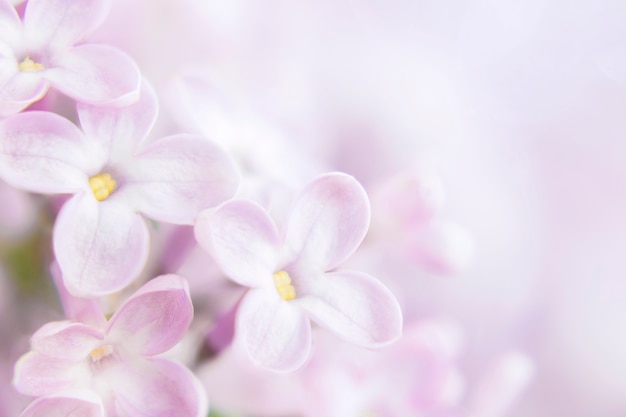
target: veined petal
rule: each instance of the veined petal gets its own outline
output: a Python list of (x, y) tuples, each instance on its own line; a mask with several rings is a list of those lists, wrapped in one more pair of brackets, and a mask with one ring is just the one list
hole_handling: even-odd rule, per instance
[(99, 331), (90, 326), (80, 323), (65, 321), (59, 322), (50, 322), (41, 327), (31, 338), (31, 348), (34, 352), (55, 358), (71, 360), (78, 362), (84, 359), (103, 339), (103, 334)]
[(72, 416), (89, 417), (105, 417), (105, 412), (100, 397), (92, 391), (88, 390), (68, 390), (61, 393), (50, 396), (37, 399), (26, 408), (20, 415), (20, 417), (68, 417)]
[(242, 301), (237, 312), (236, 323), (236, 341), (241, 344), (252, 360), (259, 366), (278, 372), (289, 372), (295, 370), (303, 365), (309, 356), (311, 347), (311, 329), (309, 320), (299, 308), (290, 302), (283, 301), (274, 289), (253, 289), (248, 292)]
[(309, 265), (315, 265), (326, 271), (333, 269), (346, 260), (359, 246), (368, 230), (370, 218), (370, 209), (367, 195), (362, 186), (351, 176), (339, 173), (322, 175), (306, 186), (296, 199), (288, 219), (285, 231), (285, 249), (290, 252), (284, 255), (289, 259), (302, 258)]
[(211, 254), (224, 273), (239, 284), (252, 287), (274, 288), (272, 276), (276, 271), (280, 242), (276, 226), (262, 207), (250, 201), (231, 201), (222, 205), (214, 212), (206, 211), (201, 213), (198, 217), (195, 224), (195, 233), (196, 239), (202, 248)]
[(69, 193), (88, 188), (88, 178), (87, 173), (95, 162), (89, 150), (89, 145), (80, 130), (65, 118), (49, 112), (26, 112), (6, 119), (0, 122), (0, 173), (5, 181), (19, 188), (42, 193)]
[(127, 179), (126, 187), (133, 200), (134, 207), (150, 218), (176, 224), (193, 224), (197, 215), (204, 209), (216, 206), (234, 195), (239, 185), (239, 176), (231, 159), (225, 152), (202, 137), (189, 135), (177, 135), (167, 137), (150, 143), (136, 156), (125, 175)]
[(110, 163), (114, 164), (121, 160), (128, 159), (135, 151), (142, 140), (147, 137), (155, 122), (158, 112), (158, 103), (156, 95), (152, 87), (144, 80), (141, 87), (141, 93), (137, 102), (121, 108), (96, 106), (80, 103), (76, 106), (81, 125), (86, 137), (92, 140), (99, 142), (107, 155)]
[(51, 68), (45, 71), (45, 76), (55, 88), (79, 102), (91, 104), (117, 106), (124, 106), (135, 102), (139, 99), (141, 78), (137, 66), (129, 56), (115, 48), (103, 45), (88, 44), (71, 48), (65, 52), (53, 57)]
[(47, 44), (54, 49), (67, 47), (80, 40), (85, 35), (95, 29), (102, 22), (109, 12), (110, 2), (106, 0), (29, 0), (25, 11), (24, 28), (32, 47), (41, 47)]
[(352, 271), (340, 271), (321, 275), (315, 279), (307, 281), (306, 287), (298, 287), (299, 295), (297, 302), (299, 306), (306, 310), (312, 320), (332, 331), (338, 336), (343, 339), (364, 347), (375, 347), (387, 344), (401, 336), (402, 328), (402, 313), (398, 302), (390, 290), (373, 277), (363, 273)]
[(16, 363), (14, 371), (13, 385), (21, 394), (35, 396), (50, 395), (71, 387), (80, 382), (86, 383), (91, 376), (87, 364), (84, 360), (78, 361), (75, 359), (62, 359), (46, 355), (31, 351), (22, 356)]
[(145, 284), (126, 301), (113, 316), (109, 322), (107, 340), (116, 343), (124, 345), (127, 350), (139, 353), (144, 356), (150, 356), (165, 352), (171, 348), (182, 339), (189, 327), (193, 316), (193, 309), (189, 294), (188, 284), (182, 277), (175, 275), (164, 275), (153, 279)]
[(96, 201), (93, 194), (85, 192), (75, 196), (63, 206), (56, 220), (53, 235), (53, 244), (56, 257), (63, 276), (64, 285), (72, 295), (86, 297), (100, 296), (120, 290), (128, 285), (141, 271), (147, 259), (149, 242), (148, 230), (142, 217), (113, 198), (100, 202)]
[(206, 394), (194, 376), (183, 366), (167, 360), (158, 358), (148, 358), (143, 360), (136, 360), (116, 369), (115, 382), (112, 387), (115, 397), (116, 405), (121, 415), (130, 416), (171, 417), (205, 417), (208, 413), (208, 403), (206, 399)]
[(48, 90), (49, 86), (49, 82), (39, 73), (27, 73), (18, 71), (7, 81), (0, 88), (0, 116), (6, 116), (17, 113), (27, 107), (34, 102), (42, 98)]

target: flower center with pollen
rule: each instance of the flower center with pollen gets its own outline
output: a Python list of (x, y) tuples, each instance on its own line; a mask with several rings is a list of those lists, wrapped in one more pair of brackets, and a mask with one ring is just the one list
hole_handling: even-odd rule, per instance
[(43, 65), (34, 61), (29, 57), (26, 57), (18, 66), (19, 71), (24, 72), (36, 72), (44, 70), (45, 68)]
[(291, 279), (289, 275), (286, 271), (282, 270), (273, 274), (274, 282), (278, 293), (283, 300), (288, 301), (292, 300), (296, 298), (296, 294), (295, 287), (291, 283)]
[(88, 181), (90, 186), (97, 201), (102, 201), (108, 198), (111, 193), (115, 190), (116, 184), (115, 180), (113, 180), (110, 174), (106, 173), (102, 173), (91, 177)]
[(90, 357), (93, 362), (99, 362), (101, 359), (106, 357), (113, 353), (113, 346), (109, 345), (103, 345), (101, 346), (96, 348), (92, 350), (89, 354)]

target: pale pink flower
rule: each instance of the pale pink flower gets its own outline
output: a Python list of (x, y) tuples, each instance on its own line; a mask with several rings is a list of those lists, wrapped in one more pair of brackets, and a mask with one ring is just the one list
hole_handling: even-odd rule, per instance
[(473, 256), (474, 244), (470, 233), (463, 227), (446, 219), (443, 213), (445, 195), (442, 180), (437, 174), (427, 169), (417, 171), (399, 172), (378, 184), (372, 191), (373, 221), (372, 232), (368, 237), (377, 249), (385, 248), (392, 256), (399, 256), (410, 262), (434, 273), (446, 275), (456, 274), (464, 270), (470, 262)]
[(31, 351), (22, 356), (15, 366), (14, 386), (23, 394), (40, 397), (23, 412), (22, 416), (68, 415), (59, 411), (81, 409), (80, 415), (104, 417), (128, 416), (138, 414), (151, 417), (181, 416), (198, 417), (207, 415), (207, 401), (203, 390), (194, 376), (180, 364), (158, 357), (178, 343), (185, 334), (192, 320), (193, 310), (186, 281), (178, 275), (164, 275), (149, 281), (130, 297), (107, 322), (102, 316), (103, 327), (72, 321), (51, 322), (39, 329), (31, 338)]
[(26, 6), (23, 23), (10, 0), (0, 0), (0, 98), (0, 117), (18, 112), (45, 95), (50, 85), (81, 103), (125, 105), (138, 99), (140, 84), (140, 73), (132, 59), (117, 49), (105, 45), (87, 44), (77, 44), (103, 21), (109, 9), (109, 0), (29, 0)]
[(236, 319), (236, 340), (258, 365), (279, 371), (291, 371), (303, 365), (309, 355), (311, 344), (311, 319), (344, 339), (362, 346), (373, 347), (384, 345), (396, 339), (401, 334), (402, 320), (400, 308), (392, 293), (375, 278), (361, 272), (336, 270), (359, 246), (369, 226), (370, 213), (367, 195), (359, 183), (352, 177), (344, 174), (335, 173), (321, 176), (307, 185), (295, 200), (282, 235), (266, 211), (256, 204), (248, 201), (233, 201), (225, 203), (213, 213), (206, 211), (199, 215), (195, 227), (196, 238), (202, 247), (211, 253), (226, 275), (241, 285), (251, 287), (239, 306)]
[(301, 414), (308, 417), (348, 417), (377, 416), (394, 417), (417, 416), (439, 416), (441, 411), (456, 408), (462, 398), (465, 382), (458, 368), (458, 358), (463, 342), (461, 330), (455, 323), (444, 320), (429, 320), (409, 324), (404, 330), (402, 338), (390, 346), (380, 351), (374, 352), (335, 342), (321, 337), (316, 344), (316, 353), (311, 362), (303, 371), (302, 376), (304, 388), (310, 397), (315, 399), (302, 408)]
[(139, 274), (147, 258), (149, 237), (143, 214), (152, 219), (177, 224), (193, 224), (196, 215), (203, 209), (217, 205), (233, 195), (238, 187), (239, 178), (231, 160), (224, 152), (204, 138), (194, 135), (175, 135), (148, 142), (144, 141), (157, 116), (157, 101), (153, 91), (146, 85), (138, 102), (126, 108), (102, 108), (78, 104), (78, 113), (84, 133), (66, 119), (55, 114), (43, 112), (26, 112), (8, 118), (0, 123), (0, 176), (14, 186), (40, 193), (74, 193), (73, 197), (64, 204), (57, 217), (53, 233), (54, 250), (68, 291), (76, 296), (98, 296), (122, 289)]

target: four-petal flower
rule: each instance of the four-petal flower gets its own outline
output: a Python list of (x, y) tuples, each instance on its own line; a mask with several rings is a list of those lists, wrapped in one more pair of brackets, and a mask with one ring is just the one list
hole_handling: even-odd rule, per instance
[(97, 27), (106, 16), (110, 1), (103, 0), (29, 0), (26, 6), (24, 21), (21, 21), (10, 0), (0, 0), (0, 98), (0, 117), (16, 113), (43, 97), (51, 84), (60, 91), (80, 102), (93, 104), (122, 105), (130, 104), (138, 98), (140, 87), (140, 74), (136, 65), (130, 57), (113, 47), (94, 44), (75, 45)]
[(233, 195), (238, 188), (239, 176), (230, 158), (219, 148), (204, 138), (196, 135), (175, 135), (148, 142), (143, 142), (157, 117), (157, 101), (154, 92), (145, 83), (139, 102), (124, 108), (103, 108), (79, 104), (78, 113), (83, 131), (66, 119), (53, 113), (33, 111), (17, 114), (0, 122), (0, 176), (7, 182), (19, 188), (42, 193), (73, 193), (73, 197), (63, 205), (56, 220), (53, 233), (54, 250), (67, 288), (73, 295), (95, 297), (121, 290), (141, 272), (148, 254), (149, 238), (147, 227), (141, 213), (155, 220), (178, 224), (193, 224), (195, 217), (201, 210), (218, 205)]
[(22, 356), (15, 366), (14, 386), (23, 394), (41, 397), (24, 410), (23, 416), (68, 415), (79, 415), (106, 417), (137, 415), (156, 417), (178, 416), (193, 417), (207, 416), (206, 394), (193, 374), (180, 364), (156, 356), (171, 349), (185, 334), (192, 320), (193, 310), (186, 281), (178, 275), (164, 275), (147, 282), (120, 307), (103, 328), (73, 321), (51, 322), (39, 329), (31, 338), (31, 351)]
[(307, 185), (295, 200), (282, 235), (265, 210), (253, 202), (233, 200), (225, 203), (213, 212), (205, 211), (199, 215), (195, 225), (196, 238), (201, 246), (211, 254), (226, 274), (239, 284), (251, 287), (239, 306), (236, 320), (237, 340), (257, 364), (278, 371), (290, 371), (302, 366), (309, 354), (311, 343), (310, 319), (334, 332), (340, 337), (362, 346), (374, 347), (386, 344), (400, 336), (402, 327), (401, 309), (390, 291), (372, 276), (356, 271), (336, 270), (360, 245), (369, 226), (370, 212), (366, 193), (354, 178), (344, 174), (334, 173), (321, 176)]

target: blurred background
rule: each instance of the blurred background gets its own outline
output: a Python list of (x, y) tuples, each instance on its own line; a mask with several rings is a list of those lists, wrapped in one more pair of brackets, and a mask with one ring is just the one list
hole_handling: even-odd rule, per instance
[[(330, 169), (352, 173), (368, 189), (373, 207), (371, 243), (352, 262), (388, 283), (404, 307), (406, 324), (438, 319), (453, 323), (463, 336), (461, 353), (455, 359), (467, 393), (456, 412), (444, 415), (610, 417), (626, 417), (626, 41), (626, 2), (619, 0), (582, 1), (546, 0), (332, 0), (115, 0), (109, 17), (91, 39), (112, 44), (130, 53), (161, 96), (162, 132), (174, 127), (183, 106), (169, 96), (199, 77), (217, 91), (205, 108), (231, 105), (256, 115), (292, 153), (264, 162), (277, 168), (300, 165), (302, 179)], [(7, 356), (21, 355), (32, 332), (54, 307), (54, 296), (27, 281), (45, 271), (51, 215), (45, 214), (49, 203), (32, 196), (3, 197), (2, 222), (11, 213), (24, 213), (24, 228), (14, 233), (15, 219), (5, 221), (0, 247), (10, 288), (2, 294), (35, 294), (28, 305), (30, 319), (16, 318), (25, 307), (12, 305), (11, 297), (0, 299), (3, 317), (10, 317), (1, 344), (13, 346)], [(489, 378), (489, 366), (512, 352), (522, 356), (519, 374)], [(211, 112), (193, 115), (217, 141), (223, 133)], [(506, 406), (481, 406), (499, 387), (511, 386)], [(401, 237), (387, 222), (397, 218), (420, 223)], [(263, 129), (250, 128), (246, 133), (258, 148), (279, 146), (253, 137)], [(27, 208), (9, 211), (9, 200)], [(377, 242), (397, 244), (395, 249), (377, 247)], [(403, 219), (403, 207), (414, 207), (408, 219)], [(417, 247), (409, 255), (401, 248)], [(296, 163), (305, 158), (312, 167)]]

